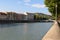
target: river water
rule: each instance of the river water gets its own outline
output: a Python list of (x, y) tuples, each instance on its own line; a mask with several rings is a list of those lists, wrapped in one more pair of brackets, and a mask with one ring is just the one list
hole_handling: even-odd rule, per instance
[(0, 40), (41, 40), (42, 38), (50, 28), (51, 27), (53, 23), (49, 22), (50, 23), (17, 23), (5, 24), (0, 24)]

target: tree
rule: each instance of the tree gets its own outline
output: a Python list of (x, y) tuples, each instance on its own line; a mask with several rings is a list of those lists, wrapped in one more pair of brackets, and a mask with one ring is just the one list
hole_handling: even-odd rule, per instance
[(59, 18), (60, 14), (60, 0), (46, 0), (44, 1), (46, 6), (46, 8), (47, 6), (50, 13), (51, 11), (52, 15), (53, 16), (55, 17), (56, 13), (56, 4), (57, 6), (57, 14)]
[(35, 20), (39, 20), (39, 15), (37, 14), (35, 14), (34, 17)]

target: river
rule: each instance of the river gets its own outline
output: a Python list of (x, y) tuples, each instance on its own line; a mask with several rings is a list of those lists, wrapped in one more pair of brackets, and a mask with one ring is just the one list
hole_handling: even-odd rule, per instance
[(53, 23), (49, 22), (50, 23), (17, 23), (5, 24), (0, 24), (0, 40), (41, 40), (42, 38), (50, 28), (51, 27)]

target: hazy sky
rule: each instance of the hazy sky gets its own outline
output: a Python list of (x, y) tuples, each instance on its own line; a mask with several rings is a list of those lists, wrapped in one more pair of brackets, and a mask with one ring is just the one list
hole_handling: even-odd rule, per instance
[(45, 7), (44, 2), (44, 0), (0, 0), (0, 11), (9, 11), (22, 12), (41, 12), (47, 14), (49, 14), (47, 7)]

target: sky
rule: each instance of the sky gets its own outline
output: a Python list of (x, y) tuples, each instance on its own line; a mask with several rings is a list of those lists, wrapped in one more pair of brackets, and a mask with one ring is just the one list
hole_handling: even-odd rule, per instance
[(0, 11), (8, 11), (21, 12), (38, 12), (46, 14), (50, 14), (47, 7), (45, 6), (44, 1), (45, 0), (0, 0)]

